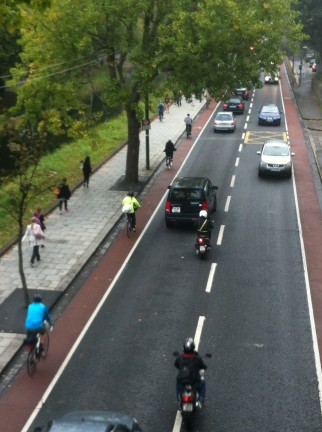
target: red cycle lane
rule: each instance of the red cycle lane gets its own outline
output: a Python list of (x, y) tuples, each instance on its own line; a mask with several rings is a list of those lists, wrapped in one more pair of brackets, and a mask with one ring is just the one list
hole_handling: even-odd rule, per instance
[(284, 98), (285, 114), (288, 126), (289, 137), (292, 150), (295, 154), (293, 161), (299, 209), (307, 266), (312, 302), (315, 323), (320, 357), (322, 352), (322, 316), (321, 312), (322, 306), (322, 267), (321, 263), (322, 249), (322, 217), (316, 187), (314, 182), (313, 173), (309, 158), (309, 155), (299, 117), (299, 114), (283, 67), (281, 84)]
[(142, 207), (138, 212), (137, 218), (138, 232), (129, 239), (124, 228), (117, 236), (101, 260), (60, 317), (55, 323), (54, 331), (50, 335), (50, 349), (47, 359), (41, 363), (32, 378), (27, 374), (26, 367), (21, 370), (0, 399), (0, 432), (20, 432), (35, 409), (60, 368), (77, 339), (102, 298), (111, 286), (112, 282), (135, 244), (141, 231), (148, 222), (152, 214), (159, 203), (193, 145), (200, 131), (207, 122), (216, 104), (212, 103), (210, 109), (202, 111), (195, 121), (190, 139), (183, 140), (175, 153), (172, 169), (162, 171), (150, 188), (141, 203)]

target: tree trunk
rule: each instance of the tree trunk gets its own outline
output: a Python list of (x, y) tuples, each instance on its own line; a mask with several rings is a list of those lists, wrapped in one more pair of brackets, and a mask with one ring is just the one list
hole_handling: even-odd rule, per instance
[(139, 180), (138, 176), (139, 158), (139, 152), (140, 142), (139, 138), (140, 128), (141, 125), (137, 118), (136, 106), (140, 96), (136, 94), (134, 98), (135, 102), (127, 105), (126, 109), (128, 126), (128, 144), (126, 164), (125, 182), (128, 184), (136, 184)]
[(28, 307), (30, 303), (30, 300), (28, 288), (23, 266), (23, 256), (22, 245), (23, 229), (24, 229), (23, 225), (22, 214), (20, 218), (19, 216), (19, 224), (18, 245), (18, 263), (19, 273), (21, 280), (24, 297), (25, 308), (26, 307)]

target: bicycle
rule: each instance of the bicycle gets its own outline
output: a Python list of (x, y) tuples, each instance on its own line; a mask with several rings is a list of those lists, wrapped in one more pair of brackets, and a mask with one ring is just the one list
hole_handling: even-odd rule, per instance
[(32, 333), (27, 336), (26, 343), (27, 349), (29, 349), (27, 360), (27, 369), (29, 376), (33, 376), (36, 370), (38, 362), (42, 359), (44, 360), (47, 356), (49, 348), (49, 333), (48, 335), (49, 327), (49, 323), (45, 322), (44, 324), (46, 329), (42, 339), (42, 345), (40, 342), (40, 336), (41, 336), (40, 332)]
[(166, 166), (169, 170), (172, 166), (172, 158), (170, 156), (166, 156)]
[(128, 238), (130, 238), (133, 232), (133, 223), (134, 223), (132, 214), (131, 213), (127, 213), (127, 234)]
[(191, 134), (192, 126), (191, 124), (190, 124), (186, 124), (186, 134), (188, 139)]

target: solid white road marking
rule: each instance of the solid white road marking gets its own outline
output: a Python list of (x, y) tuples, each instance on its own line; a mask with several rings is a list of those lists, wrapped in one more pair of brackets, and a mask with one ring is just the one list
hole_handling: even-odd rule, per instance
[(217, 265), (217, 263), (212, 263), (211, 266), (210, 272), (208, 278), (207, 284), (206, 286), (206, 290), (204, 290), (208, 293), (212, 292), (211, 291), (213, 281)]
[(226, 212), (230, 211), (229, 210), (230, 203), (231, 199), (231, 196), (227, 196), (227, 198), (224, 210)]
[(221, 245), (222, 244), (223, 236), (225, 228), (225, 225), (221, 225), (217, 241), (217, 245)]
[(234, 187), (234, 185), (236, 177), (235, 175), (232, 175), (231, 184), (230, 182), (230, 187)]

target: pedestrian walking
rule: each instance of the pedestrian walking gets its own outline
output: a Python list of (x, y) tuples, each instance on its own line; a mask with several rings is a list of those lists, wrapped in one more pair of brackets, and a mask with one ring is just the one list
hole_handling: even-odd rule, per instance
[(39, 206), (34, 213), (33, 216), (34, 217), (37, 219), (37, 224), (38, 222), (43, 232), (46, 230), (45, 219), (44, 214), (43, 216), (42, 210)]
[(179, 90), (176, 95), (176, 104), (178, 107), (181, 106), (182, 98), (182, 92), (183, 91)]
[(59, 201), (59, 211), (61, 215), (62, 213), (63, 204), (66, 212), (68, 212), (68, 200), (70, 199), (71, 195), (70, 189), (68, 183), (67, 185), (67, 180), (68, 179), (64, 178), (58, 187), (59, 192), (57, 197)]
[(162, 123), (163, 120), (164, 114), (164, 104), (160, 101), (158, 105), (158, 111), (159, 119)]
[(33, 216), (31, 219), (31, 223), (28, 225), (25, 233), (22, 239), (23, 243), (28, 237), (29, 245), (32, 249), (32, 254), (30, 262), (31, 267), (34, 267), (34, 263), (36, 259), (38, 262), (41, 260), (39, 252), (39, 248), (43, 243), (45, 236), (44, 232), (43, 232), (39, 223), (38, 222), (37, 218)]
[(82, 168), (83, 172), (84, 180), (83, 186), (88, 188), (89, 186), (89, 179), (92, 172), (90, 157), (91, 156), (86, 156), (85, 160), (83, 161)]
[(169, 99), (168, 95), (166, 95), (164, 105), (165, 103), (165, 110), (168, 114), (169, 113), (170, 103), (170, 97)]

